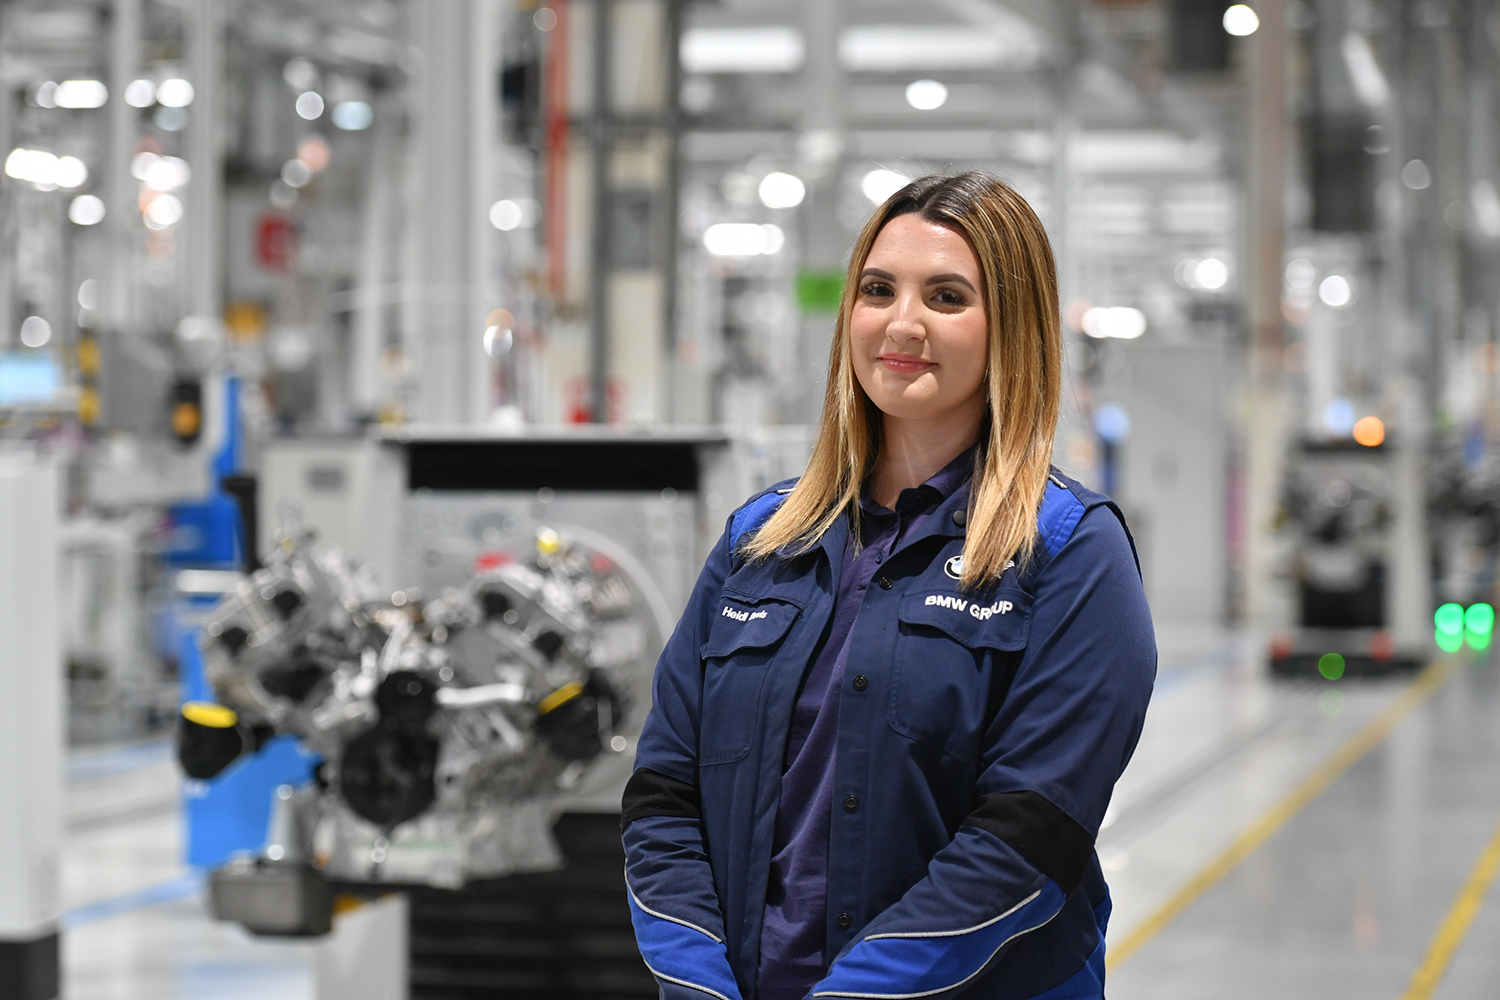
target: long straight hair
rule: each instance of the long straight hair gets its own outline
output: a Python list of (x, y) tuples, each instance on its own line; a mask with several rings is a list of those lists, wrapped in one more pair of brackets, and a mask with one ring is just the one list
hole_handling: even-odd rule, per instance
[(880, 452), (881, 414), (859, 384), (853, 363), (848, 326), (869, 252), (882, 228), (894, 217), (913, 213), (964, 235), (978, 258), (988, 326), (987, 377), (988, 414), (981, 432), (967, 514), (961, 584), (966, 590), (998, 578), (1011, 560), (1024, 564), (1032, 553), (1039, 507), (1046, 487), (1059, 409), (1061, 341), (1055, 262), (1043, 225), (1026, 201), (1008, 185), (987, 174), (971, 171), (952, 176), (931, 175), (915, 180), (890, 197), (869, 219), (856, 241), (846, 277), (831, 350), (825, 399), (811, 458), (796, 487), (762, 527), (741, 544), (744, 555), (753, 560), (808, 551), (847, 510), (854, 520), (857, 537), (860, 491)]

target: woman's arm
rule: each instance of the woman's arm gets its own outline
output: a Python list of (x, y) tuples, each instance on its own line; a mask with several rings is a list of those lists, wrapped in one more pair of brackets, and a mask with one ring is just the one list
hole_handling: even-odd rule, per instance
[(1094, 840), (1115, 783), (1131, 755), (1141, 729), (1154, 678), (1156, 658), (1152, 626), (1128, 537), (1112, 511), (1098, 506), (1087, 514), (1036, 579), (1028, 644), (1005, 699), (986, 733), (976, 806), (951, 843), (934, 855), (925, 877), (871, 923), (842, 951), (811, 997), (936, 997), (953, 995), (988, 968), (1015, 940), (1052, 920), (1082, 880), (1091, 860)]
[(638, 744), (635, 771), (623, 793), (622, 818), (630, 908), (640, 951), (647, 965), (660, 983), (664, 1000), (702, 1000), (703, 996), (740, 1000), (740, 992), (729, 963), (722, 917), (703, 837), (697, 780), (697, 755), (702, 683), (700, 648), (731, 563), (730, 535), (727, 531), (707, 561), (679, 623), (659, 659), (653, 683), (653, 704)]

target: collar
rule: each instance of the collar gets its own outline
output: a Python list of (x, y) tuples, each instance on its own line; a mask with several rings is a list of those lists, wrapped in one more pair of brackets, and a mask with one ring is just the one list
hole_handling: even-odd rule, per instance
[[(966, 449), (919, 486), (901, 491), (896, 501), (895, 509), (927, 507), (935, 502), (940, 505), (949, 499), (972, 479), (977, 444)], [(892, 511), (878, 505), (864, 490), (859, 501), (862, 512), (875, 516), (889, 515)]]

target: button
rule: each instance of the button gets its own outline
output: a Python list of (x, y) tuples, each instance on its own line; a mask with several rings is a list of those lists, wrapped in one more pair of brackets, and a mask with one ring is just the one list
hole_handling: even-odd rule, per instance
[(959, 527), (965, 526), (966, 522), (966, 511), (962, 510), (955, 510), (952, 515), (952, 520), (955, 525)]
[(851, 813), (857, 811), (859, 804), (858, 798), (854, 795), (850, 794), (844, 800), (843, 804), (846, 811)]
[(836, 919), (837, 926), (843, 930), (847, 930), (852, 927), (853, 919), (851, 914), (846, 911), (840, 913)]
[(889, 590), (893, 587), (893, 582), (889, 576), (881, 576), (877, 582), (881, 589)]
[(878, 564), (883, 561), (883, 553), (877, 551), (874, 555), (874, 561)]
[(864, 675), (860, 674), (855, 676), (852, 683), (854, 690), (862, 693), (868, 686), (868, 678)]

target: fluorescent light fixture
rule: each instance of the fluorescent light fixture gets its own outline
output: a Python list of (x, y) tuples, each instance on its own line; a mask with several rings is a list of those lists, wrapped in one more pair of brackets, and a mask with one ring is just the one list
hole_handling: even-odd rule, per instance
[(1156, 130), (1098, 130), (1083, 133), (1072, 144), (1073, 166), (1084, 173), (1173, 173), (1206, 171), (1219, 166), (1220, 148), (1216, 142), (1206, 139), (1190, 139), (1172, 132)]
[(59, 83), (53, 95), (53, 99), (57, 107), (71, 109), (91, 109), (101, 107), (108, 101), (108, 91), (106, 85), (101, 81), (89, 79), (66, 80)]
[(1329, 307), (1339, 309), (1346, 307), (1352, 303), (1354, 298), (1354, 289), (1350, 280), (1340, 275), (1334, 274), (1324, 278), (1318, 287), (1318, 294), (1321, 301)]
[(16, 148), (7, 156), (4, 166), (5, 174), (15, 179), (29, 182), (42, 190), (54, 190), (58, 188), (78, 188), (88, 180), (88, 168), (82, 161), (72, 156), (59, 157), (47, 151)]
[(175, 108), (182, 108), (191, 104), (196, 94), (191, 83), (185, 79), (179, 78), (172, 78), (163, 81), (156, 87), (156, 101), (164, 107)]
[(1346, 32), (1341, 43), (1341, 51), (1354, 91), (1362, 103), (1371, 108), (1385, 107), (1390, 98), (1390, 88), (1386, 77), (1377, 62), (1373, 48), (1367, 36), (1356, 32)]
[(26, 318), (22, 323), (20, 329), (20, 340), (26, 347), (37, 348), (42, 347), (51, 339), (52, 331), (50, 324), (40, 316), (33, 315)]
[(102, 221), (105, 215), (105, 206), (102, 200), (95, 195), (87, 194), (75, 197), (69, 205), (68, 216), (72, 223), (83, 226), (92, 226)]
[[(159, 191), (171, 191), (186, 186), (191, 177), (191, 171), (187, 162), (179, 157), (171, 156), (155, 158), (144, 166), (141, 178), (149, 188)], [(148, 153), (141, 153), (137, 157), (152, 155)]]
[(143, 214), (146, 228), (156, 231), (168, 229), (181, 220), (184, 210), (182, 203), (171, 194), (159, 194), (149, 202)]
[(1124, 339), (1135, 339), (1143, 335), (1147, 327), (1146, 317), (1140, 310), (1130, 307), (1092, 307), (1083, 314), (1081, 325), (1084, 333), (1091, 337), (1099, 339), (1111, 338)]
[(151, 106), (156, 100), (156, 85), (149, 79), (137, 79), (130, 82), (125, 89), (124, 97), (126, 104), (137, 109)]
[(910, 183), (910, 178), (898, 172), (882, 168), (867, 172), (861, 180), (861, 190), (867, 199), (877, 205), (884, 203), (889, 197)]
[(919, 110), (934, 110), (946, 103), (948, 96), (948, 88), (938, 80), (922, 79), (913, 82), (906, 87), (905, 96), (907, 103), (913, 108)]
[(1260, 23), (1258, 15), (1251, 7), (1245, 4), (1234, 4), (1226, 9), (1222, 21), (1224, 30), (1231, 35), (1243, 37), (1253, 34), (1258, 28)]
[(805, 45), (801, 33), (795, 28), (783, 26), (734, 28), (690, 28), (683, 33), (680, 48), (682, 67), (687, 73), (786, 73), (798, 71), (805, 61)]
[(749, 223), (720, 223), (708, 227), (703, 236), (703, 245), (711, 255), (725, 257), (743, 257), (774, 254), (784, 247), (785, 235), (779, 227), (772, 225), (760, 225)]
[(299, 95), (295, 103), (296, 113), (305, 120), (315, 120), (323, 114), (325, 103), (321, 95), (314, 91), (308, 91)]
[(805, 197), (806, 191), (804, 182), (796, 176), (788, 173), (776, 171), (767, 174), (761, 181), (758, 187), (758, 194), (763, 206), (774, 209), (784, 209), (793, 208), (801, 204)]
[(514, 230), (521, 226), (523, 218), (523, 212), (518, 202), (510, 199), (504, 199), (496, 202), (492, 205), (488, 213), (488, 219), (495, 229), (505, 232)]
[(1202, 259), (1189, 259), (1181, 261), (1175, 270), (1178, 283), (1184, 287), (1195, 290), (1218, 291), (1223, 289), (1228, 283), (1230, 275), (1228, 265), (1220, 258), (1211, 257)]
[(936, 26), (889, 24), (858, 26), (845, 29), (838, 39), (838, 59), (847, 71), (897, 73), (918, 70), (1005, 69), (1031, 69), (1042, 63), (1049, 52), (1045, 36), (1027, 20), (1017, 15), (1009, 15), (1004, 24)]

